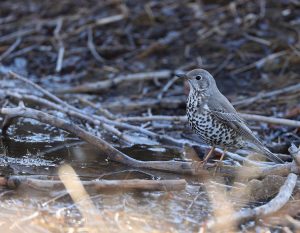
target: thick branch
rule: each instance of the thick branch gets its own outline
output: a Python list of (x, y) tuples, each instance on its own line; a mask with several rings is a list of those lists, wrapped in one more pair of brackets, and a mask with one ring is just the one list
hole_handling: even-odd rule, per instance
[[(155, 180), (133, 179), (128, 180), (101, 180), (81, 181), (82, 185), (92, 188), (95, 190), (103, 191), (106, 190), (117, 190), (121, 191), (128, 190), (136, 190), (159, 191), (176, 191), (185, 189), (187, 183), (184, 179), (174, 180)], [(4, 179), (0, 184), (6, 185), (10, 188), (15, 188), (19, 186), (29, 186), (38, 189), (44, 189), (48, 190), (52, 189), (56, 190), (64, 187), (63, 183), (58, 180), (48, 180), (32, 178), (28, 177), (17, 176), (13, 176), (8, 178), (4, 183)]]

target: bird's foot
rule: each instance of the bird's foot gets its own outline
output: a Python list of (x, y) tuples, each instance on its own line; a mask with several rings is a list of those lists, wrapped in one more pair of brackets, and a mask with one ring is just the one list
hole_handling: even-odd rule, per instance
[(225, 154), (227, 150), (226, 147), (223, 152), (219, 161), (216, 161), (216, 167), (214, 173), (214, 177), (218, 171), (219, 170), (220, 170), (223, 164), (223, 161)]
[(223, 161), (221, 160), (218, 161), (216, 161), (215, 165), (215, 169), (213, 175), (214, 176), (216, 176), (216, 174), (218, 171), (219, 169), (220, 171), (223, 164)]
[(212, 156), (215, 149), (215, 147), (212, 147), (207, 155), (205, 156), (203, 161), (200, 162), (204, 165), (206, 165), (211, 156)]

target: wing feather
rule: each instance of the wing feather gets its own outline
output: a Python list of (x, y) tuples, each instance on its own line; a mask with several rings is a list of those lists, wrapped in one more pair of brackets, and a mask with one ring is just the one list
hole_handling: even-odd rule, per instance
[(254, 136), (252, 131), (248, 128), (245, 122), (240, 116), (229, 101), (228, 100), (228, 99), (219, 92), (218, 95), (214, 95), (214, 96), (208, 103), (208, 110), (216, 117), (220, 120), (225, 122), (226, 123), (232, 128), (247, 139), (256, 143), (260, 141)]
[(217, 118), (222, 121), (226, 122), (226, 124), (232, 128), (240, 134), (246, 140), (247, 140), (257, 146), (261, 151), (265, 152), (267, 157), (274, 161), (281, 162), (282, 164), (282, 160), (280, 159), (266, 148), (254, 135), (252, 131), (248, 127), (243, 119), (239, 115), (232, 105), (225, 96), (224, 96), (218, 91), (207, 103), (208, 107), (208, 111), (209, 111)]

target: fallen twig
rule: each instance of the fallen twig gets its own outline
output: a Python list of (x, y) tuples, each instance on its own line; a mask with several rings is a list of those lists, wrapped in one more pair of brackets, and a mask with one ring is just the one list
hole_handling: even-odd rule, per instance
[(292, 172), (298, 174), (300, 174), (299, 168), (293, 161), (289, 163), (272, 165), (268, 166), (250, 166), (252, 167), (244, 166), (240, 167), (228, 165), (222, 165), (219, 169), (219, 173), (226, 176), (233, 177), (237, 176), (238, 177), (242, 179), (248, 179), (261, 178), (265, 177), (269, 175), (275, 175), (286, 176)]
[(120, 75), (115, 78), (97, 82), (83, 84), (79, 86), (71, 88), (59, 90), (58, 93), (75, 93), (94, 92), (98, 92), (108, 90), (113, 86), (116, 86), (122, 83), (127, 83), (141, 81), (157, 79), (167, 79), (171, 77), (173, 72), (169, 70), (162, 70), (160, 71), (148, 72), (124, 75)]
[(264, 65), (267, 61), (271, 61), (279, 57), (281, 57), (288, 54), (288, 52), (289, 51), (285, 50), (283, 51), (282, 51), (270, 54), (263, 58), (255, 62), (250, 64), (237, 69), (231, 72), (231, 74), (238, 74), (254, 68), (256, 67), (260, 67)]
[(273, 98), (279, 95), (287, 93), (296, 92), (300, 90), (300, 83), (296, 83), (298, 84), (293, 85), (280, 89), (279, 89), (265, 93), (258, 94), (254, 97), (247, 98), (233, 102), (233, 105), (238, 106), (245, 106), (253, 103), (260, 100), (268, 98)]
[(108, 109), (120, 112), (138, 110), (143, 110), (149, 108), (154, 109), (163, 108), (170, 109), (174, 109), (179, 107), (185, 104), (186, 100), (186, 97), (182, 96), (178, 96), (180, 97), (167, 97), (160, 99), (148, 99), (144, 98), (143, 100), (138, 100), (132, 101), (128, 99), (124, 99), (124, 98), (115, 102), (103, 103), (103, 106)]
[(91, 53), (96, 60), (101, 63), (104, 61), (103, 56), (102, 58), (98, 52), (97, 53), (96, 47), (93, 40), (93, 32), (92, 27), (89, 27), (88, 30), (88, 40), (87, 45)]
[[(294, 127), (300, 127), (300, 121), (286, 119), (280, 118), (270, 117), (252, 114), (239, 113), (246, 120), (250, 120), (268, 123), (273, 124), (284, 125)], [(141, 116), (135, 117), (124, 117), (119, 119), (119, 121), (133, 122), (137, 122), (158, 121), (172, 121), (187, 122), (187, 117), (185, 116), (166, 116), (159, 115), (155, 116), (147, 116), (139, 117)]]
[(282, 125), (294, 127), (300, 127), (300, 121), (286, 119), (280, 118), (270, 117), (258, 115), (250, 114), (240, 114), (244, 119), (249, 120), (257, 121), (272, 124)]
[(60, 33), (63, 23), (63, 19), (61, 18), (59, 18), (57, 22), (57, 23), (56, 27), (54, 31), (54, 35), (58, 43), (58, 53), (56, 67), (55, 71), (58, 72), (60, 72), (62, 68), (63, 59), (65, 50), (64, 46)]
[(0, 55), (0, 62), (5, 58), (12, 53), (12, 51), (16, 49), (19, 45), (21, 43), (21, 39), (19, 36), (14, 43), (3, 53)]
[(123, 20), (126, 16), (125, 14), (116, 14), (118, 15), (113, 15), (108, 17), (102, 18), (97, 20), (95, 24), (99, 26), (101, 25), (101, 26), (116, 22)]
[(166, 83), (160, 92), (157, 97), (159, 98), (157, 99), (162, 99), (163, 96), (165, 92), (167, 92), (169, 89), (179, 78), (180, 77), (176, 76), (174, 77)]
[[(166, 191), (173, 191), (184, 190), (187, 184), (187, 183), (184, 179), (172, 180), (148, 180), (140, 179), (118, 180), (95, 180), (87, 181), (82, 179), (81, 184), (87, 188), (89, 187), (99, 191), (113, 190), (120, 191), (129, 190)], [(38, 189), (45, 189), (48, 191), (52, 189), (56, 190), (63, 187), (63, 183), (59, 180), (43, 179), (31, 178), (27, 176), (24, 177), (20, 176), (12, 176), (4, 179), (0, 183), (0, 185), (6, 185), (10, 188), (14, 189), (20, 186), (26, 186)]]
[(250, 219), (262, 217), (273, 213), (277, 211), (285, 205), (288, 201), (289, 200), (296, 185), (297, 177), (297, 175), (290, 173), (287, 178), (284, 184), (280, 189), (278, 195), (269, 202), (261, 206), (251, 209), (252, 208), (246, 209), (244, 209), (234, 214), (229, 216), (225, 216), (221, 218), (213, 220), (209, 220), (206, 225), (208, 229), (212, 229), (218, 227), (225, 226), (223, 225), (228, 225), (228, 222), (232, 222), (235, 225), (239, 224), (240, 222), (245, 221)]

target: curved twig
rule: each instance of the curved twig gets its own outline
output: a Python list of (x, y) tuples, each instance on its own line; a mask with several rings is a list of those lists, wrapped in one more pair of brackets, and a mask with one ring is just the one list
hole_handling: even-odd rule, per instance
[(91, 144), (95, 146), (104, 152), (108, 158), (114, 161), (122, 163), (133, 167), (160, 170), (179, 173), (193, 174), (197, 174), (197, 170), (194, 163), (190, 162), (168, 161), (148, 161), (146, 162), (137, 160), (130, 157), (118, 150), (102, 139), (95, 136), (86, 131), (78, 126), (71, 123), (65, 120), (56, 117), (38, 110), (33, 109), (25, 107), (20, 106), (13, 108), (1, 108), (0, 113), (9, 116), (14, 116), (30, 118), (35, 119), (41, 122), (52, 125), (72, 133), (78, 137)]
[(213, 220), (209, 220), (206, 225), (208, 229), (214, 229), (212, 228), (218, 227), (225, 226), (225, 222), (227, 224), (229, 222), (235, 223), (231, 225), (236, 225), (243, 221), (249, 220), (250, 219), (262, 217), (273, 213), (277, 211), (285, 205), (288, 201), (289, 200), (296, 185), (297, 177), (297, 175), (290, 173), (287, 178), (284, 184), (280, 189), (277, 195), (269, 202), (261, 206), (251, 209), (251, 208), (240, 210), (242, 211), (237, 212), (234, 214), (229, 216), (225, 216), (221, 218)]

